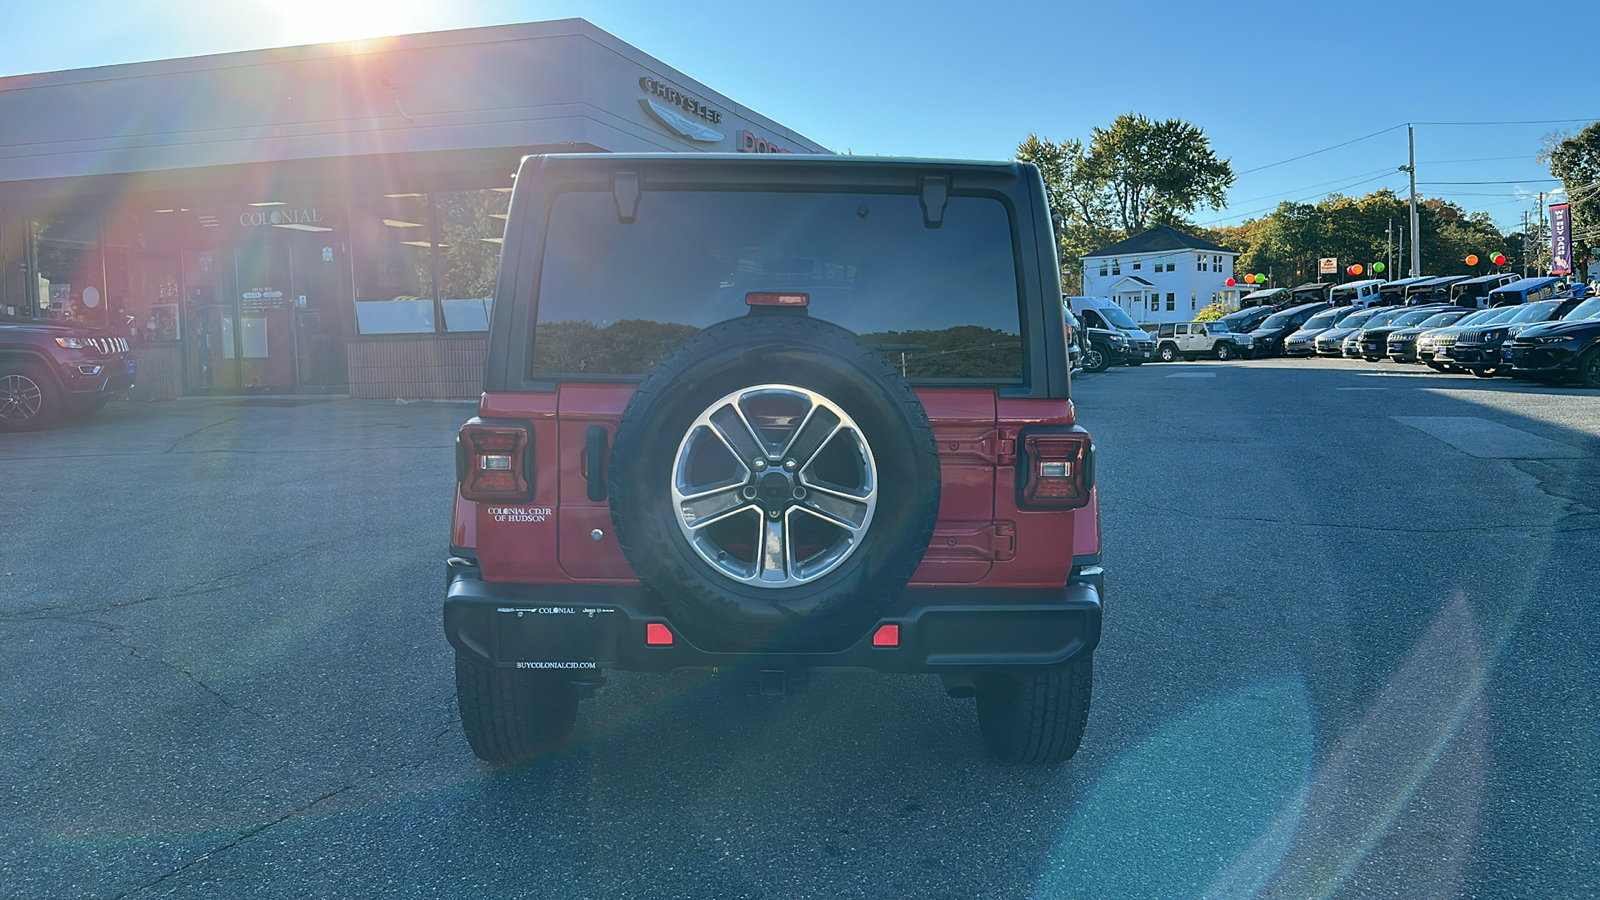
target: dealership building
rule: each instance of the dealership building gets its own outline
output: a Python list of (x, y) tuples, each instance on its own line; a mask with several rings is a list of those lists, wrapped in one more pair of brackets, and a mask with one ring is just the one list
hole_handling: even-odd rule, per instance
[(0, 78), (0, 281), (0, 320), (64, 321), (109, 328), (136, 344), (141, 395), (327, 392), (363, 397), (468, 397), (477, 395), (505, 213), (517, 160), (527, 154), (573, 152), (830, 152), (818, 144), (740, 105), (583, 20), (560, 20)]

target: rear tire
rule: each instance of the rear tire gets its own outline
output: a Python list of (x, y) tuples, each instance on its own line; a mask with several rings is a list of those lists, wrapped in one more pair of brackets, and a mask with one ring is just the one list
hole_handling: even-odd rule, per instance
[(489, 668), (458, 652), (456, 656), (457, 695), (463, 730), (475, 755), (497, 766), (514, 765), (563, 746), (570, 736), (576, 717), (578, 696), (566, 678), (558, 673), (513, 669)]
[(1158, 357), (1161, 362), (1172, 362), (1176, 360), (1178, 354), (1175, 346), (1170, 344), (1164, 344), (1158, 350)]
[(1071, 758), (1080, 746), (1088, 715), (1092, 690), (1092, 657), (1085, 657), (1080, 662), (1062, 666), (985, 675), (977, 683), (977, 707), (980, 730), (989, 749), (1001, 760), (1008, 763), (1057, 764)]

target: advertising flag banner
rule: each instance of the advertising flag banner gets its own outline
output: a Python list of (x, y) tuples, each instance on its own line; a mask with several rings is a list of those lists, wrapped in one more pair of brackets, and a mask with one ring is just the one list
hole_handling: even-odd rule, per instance
[(1550, 230), (1552, 250), (1551, 275), (1566, 275), (1572, 273), (1572, 241), (1570, 208), (1569, 204), (1563, 203), (1550, 206)]

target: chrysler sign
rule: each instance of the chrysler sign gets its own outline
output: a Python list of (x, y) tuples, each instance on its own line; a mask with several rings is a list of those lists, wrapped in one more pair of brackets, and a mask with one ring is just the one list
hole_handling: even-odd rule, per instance
[(648, 96), (640, 99), (640, 106), (656, 120), (682, 137), (701, 142), (719, 142), (726, 136), (709, 125), (721, 123), (722, 112), (650, 76), (640, 76), (639, 86)]

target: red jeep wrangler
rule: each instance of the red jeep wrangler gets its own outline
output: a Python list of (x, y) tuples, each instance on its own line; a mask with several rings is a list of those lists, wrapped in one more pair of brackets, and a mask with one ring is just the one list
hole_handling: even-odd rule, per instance
[(444, 627), (454, 649), (461, 724), (476, 755), (495, 764), (515, 763), (561, 743), (573, 729), (578, 701), (601, 684), (604, 670), (663, 671), (692, 666), (737, 671), (767, 694), (794, 688), (811, 668), (940, 675), (951, 697), (976, 697), (979, 726), (990, 748), (1006, 761), (1057, 763), (1077, 751), (1088, 711), (1103, 592), (1092, 439), (1073, 419), (1056, 250), (1040, 177), (1031, 165), (792, 156), (599, 154), (528, 157), (520, 167), (506, 225), (479, 415), (461, 427)]

